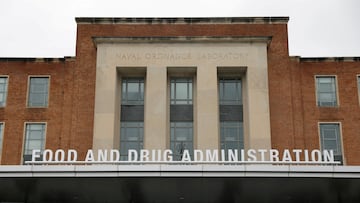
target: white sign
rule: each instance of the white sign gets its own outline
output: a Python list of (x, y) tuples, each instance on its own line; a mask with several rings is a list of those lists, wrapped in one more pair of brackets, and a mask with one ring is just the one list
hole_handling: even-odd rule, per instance
[(286, 149), (281, 153), (276, 149), (256, 149), (240, 150), (240, 154), (237, 149), (227, 150), (212, 150), (208, 149), (204, 150), (195, 149), (191, 154), (189, 150), (184, 150), (181, 157), (181, 160), (177, 161), (174, 160), (172, 150), (168, 149), (164, 150), (151, 150), (143, 149), (138, 151), (136, 150), (128, 150), (127, 161), (121, 161), (119, 149), (110, 149), (88, 150), (84, 160), (79, 160), (77, 151), (73, 149), (66, 150), (60, 149), (54, 151), (50, 149), (43, 150), (43, 151), (37, 149), (32, 151), (32, 160), (25, 163), (34, 164), (47, 164), (52, 163), (57, 164), (96, 163), (106, 164), (107, 163), (112, 164), (116, 163), (120, 164), (139, 163), (139, 164), (146, 163), (200, 163), (250, 163), (293, 164), (337, 164), (341, 163), (334, 160), (334, 154), (332, 150), (327, 150), (321, 151), (317, 149), (310, 151), (306, 149)]

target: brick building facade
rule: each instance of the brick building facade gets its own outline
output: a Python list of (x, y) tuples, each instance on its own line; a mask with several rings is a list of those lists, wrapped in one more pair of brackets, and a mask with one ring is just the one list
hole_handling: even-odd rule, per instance
[[(83, 157), (88, 149), (105, 147), (112, 143), (94, 132), (102, 125), (107, 126), (106, 120), (96, 120), (103, 115), (97, 114), (95, 109), (104, 107), (97, 105), (102, 96), (101, 89), (97, 88), (101, 70), (97, 68), (102, 66), (102, 59), (106, 59), (111, 46), (134, 44), (134, 48), (143, 44), (155, 46), (153, 53), (157, 52), (156, 44), (160, 44), (159, 49), (165, 45), (177, 47), (180, 43), (190, 46), (184, 50), (192, 50), (201, 47), (203, 51), (221, 44), (221, 50), (228, 50), (227, 45), (233, 43), (246, 46), (238, 52), (244, 53), (244, 58), (231, 60), (238, 60), (238, 66), (247, 66), (247, 71), (252, 68), (242, 61), (253, 63), (256, 70), (258, 62), (252, 60), (257, 57), (266, 57), (261, 59), (266, 65), (265, 79), (268, 101), (264, 100), (264, 108), (268, 108), (269, 127), (268, 148), (283, 149), (320, 149), (320, 136), (319, 123), (340, 123), (341, 144), (343, 160), (345, 165), (359, 165), (360, 130), (358, 126), (360, 121), (359, 89), (360, 57), (313, 58), (291, 57), (288, 51), (287, 17), (282, 17), (270, 18), (175, 18), (138, 19), (108, 18), (77, 18), (77, 34), (76, 57), (54, 58), (0, 58), (0, 77), (7, 78), (6, 103), (0, 109), (0, 121), (3, 125), (1, 161), (2, 165), (22, 165), (26, 123), (39, 122), (46, 123), (46, 149), (76, 149)], [(197, 68), (196, 72), (198, 97), (194, 120), (199, 128), (195, 130), (198, 134), (193, 148), (214, 148), (214, 143), (202, 142), (207, 125), (213, 126), (216, 131), (212, 136), (218, 136), (219, 127), (216, 118), (216, 109), (214, 115), (210, 115), (208, 124), (202, 112), (202, 98), (217, 99), (217, 87), (207, 95), (206, 88), (201, 82), (206, 82), (208, 78), (202, 78), (201, 74), (206, 74), (206, 69)], [(39, 108), (28, 107), (29, 83), (30, 77), (45, 76), (49, 78), (48, 106)], [(336, 104), (332, 106), (319, 106), (317, 96), (317, 79), (325, 76), (335, 77), (336, 93)], [(129, 63), (133, 66), (126, 64), (117, 66), (145, 67), (146, 77), (161, 75), (167, 72), (155, 72), (149, 67), (157, 64)], [(245, 133), (261, 128), (266, 129), (266, 123), (251, 121), (252, 115), (251, 110), (247, 118), (243, 121), (251, 123)], [(154, 117), (145, 127), (145, 131), (156, 132), (159, 128), (150, 129), (151, 124), (157, 125)], [(261, 143), (257, 145), (255, 140), (250, 137), (246, 146), (262, 147)], [(260, 44), (253, 54), (247, 55), (246, 50), (254, 45)], [(212, 55), (208, 60), (227, 60), (225, 56)], [(118, 137), (117, 124), (114, 124), (111, 136)], [(150, 109), (145, 107), (145, 115), (155, 115), (156, 112), (147, 113)], [(144, 146), (149, 148), (156, 145), (148, 141)], [(164, 142), (159, 148), (168, 148), (168, 144)], [(149, 77), (145, 85), (152, 85)], [(219, 68), (223, 64), (218, 64), (217, 71), (222, 72)], [(127, 70), (126, 75), (131, 75), (131, 71)], [(183, 62), (187, 68), (191, 64)], [(260, 115), (259, 119), (268, 119)], [(169, 136), (165, 129), (164, 136)], [(257, 72), (254, 77), (262, 74)], [(119, 59), (124, 56), (118, 54)], [(180, 63), (173, 66), (182, 66)], [(183, 45), (179, 45), (181, 51)], [(134, 57), (134, 61), (140, 60)]]

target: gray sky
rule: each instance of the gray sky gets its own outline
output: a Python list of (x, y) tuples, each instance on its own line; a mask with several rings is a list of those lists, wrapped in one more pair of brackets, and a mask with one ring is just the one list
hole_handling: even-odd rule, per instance
[(290, 54), (305, 57), (345, 56), (360, 56), (360, 0), (216, 0), (184, 0), (178, 1), (164, 0), (47, 0), (0, 0), (0, 57), (52, 57), (75, 56), (76, 26), (74, 17), (237, 17), (260, 16), (289, 16), (290, 20), (288, 25)]

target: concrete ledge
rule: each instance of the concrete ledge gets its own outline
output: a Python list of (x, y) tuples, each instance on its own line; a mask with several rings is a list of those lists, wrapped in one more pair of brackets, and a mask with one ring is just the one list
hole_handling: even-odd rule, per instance
[(317, 166), (275, 165), (205, 165), (201, 164), (197, 165), (177, 165), (155, 164), (153, 165), (69, 165), (55, 165), (57, 166), (41, 165), (13, 166), (0, 166), (0, 177), (87, 177), (160, 177), (164, 176), (171, 177), (317, 177), (340, 178), (360, 178), (360, 167), (356, 166)]

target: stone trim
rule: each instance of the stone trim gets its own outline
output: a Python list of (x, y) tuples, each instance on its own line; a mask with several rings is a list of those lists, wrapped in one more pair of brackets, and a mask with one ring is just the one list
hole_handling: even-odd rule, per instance
[(75, 20), (77, 24), (287, 24), (289, 20), (289, 17), (215, 17), (207, 18), (209, 17), (199, 18), (110, 18), (112, 17), (106, 18), (82, 17), (76, 17)]

